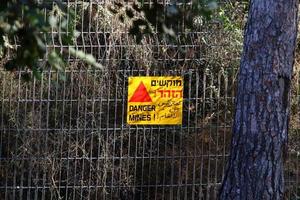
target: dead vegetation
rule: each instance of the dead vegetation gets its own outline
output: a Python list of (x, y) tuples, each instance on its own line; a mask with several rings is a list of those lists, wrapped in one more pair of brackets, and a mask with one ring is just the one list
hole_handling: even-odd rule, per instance
[[(242, 43), (242, 19), (238, 18), (233, 30), (225, 26), (224, 22), (216, 20), (212, 23), (198, 26), (195, 31), (185, 30), (174, 41), (160, 35), (145, 36), (139, 45), (127, 34), (129, 25), (125, 22), (121, 23), (118, 18), (122, 11), (117, 15), (110, 12), (109, 8), (113, 4), (82, 4), (76, 7), (78, 14), (77, 28), (83, 32), (76, 42), (76, 47), (92, 54), (106, 66), (105, 72), (88, 68), (74, 58), (70, 58), (70, 64), (63, 74), (63, 79), (54, 71), (44, 71), (41, 80), (26, 83), (20, 79), (22, 72), (9, 73), (0, 71), (0, 117), (1, 143), (0, 185), (10, 189), (0, 189), (0, 197), (10, 199), (21, 196), (40, 199), (139, 199), (190, 199), (194, 197), (200, 199), (215, 199), (218, 187), (224, 170), (230, 137), (236, 78)], [(179, 74), (183, 72), (186, 84), (185, 95), (186, 99), (184, 113), (185, 119), (182, 127), (129, 127), (125, 121), (127, 94), (127, 76), (132, 75), (141, 75)], [(290, 143), (291, 155), (286, 171), (288, 180), (287, 189), (291, 199), (296, 199), (299, 186), (295, 184), (299, 177), (299, 107), (299, 82), (298, 63), (296, 63), (295, 77), (293, 87)], [(228, 12), (235, 11), (240, 13), (243, 8), (237, 4), (225, 8), (217, 14), (229, 18)]]

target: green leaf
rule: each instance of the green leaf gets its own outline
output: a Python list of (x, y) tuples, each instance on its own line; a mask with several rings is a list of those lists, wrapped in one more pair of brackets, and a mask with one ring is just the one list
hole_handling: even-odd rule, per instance
[(36, 79), (41, 80), (41, 73), (42, 73), (37, 67), (33, 67), (32, 69), (33, 75)]
[(90, 65), (96, 68), (100, 69), (104, 69), (103, 65), (97, 62), (95, 58), (91, 54), (87, 54), (80, 50), (77, 50), (72, 47), (70, 47), (69, 50), (70, 54), (76, 57)]
[(48, 20), (50, 25), (52, 28), (57, 27), (57, 21), (58, 23), (57, 17), (56, 17), (52, 15), (50, 15)]
[(48, 61), (49, 65), (53, 67), (55, 69), (59, 71), (62, 71), (65, 67), (65, 63), (61, 57), (61, 55), (60, 55), (55, 51), (51, 51), (49, 55), (48, 56)]

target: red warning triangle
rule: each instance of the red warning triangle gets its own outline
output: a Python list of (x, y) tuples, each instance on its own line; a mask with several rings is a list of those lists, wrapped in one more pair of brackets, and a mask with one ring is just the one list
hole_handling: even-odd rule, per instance
[(152, 100), (145, 86), (142, 81), (141, 82), (137, 88), (129, 101), (130, 102), (152, 102)]

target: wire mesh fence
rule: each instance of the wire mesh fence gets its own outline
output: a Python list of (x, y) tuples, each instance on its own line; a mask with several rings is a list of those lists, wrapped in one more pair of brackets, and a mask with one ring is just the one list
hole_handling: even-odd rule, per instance
[[(105, 66), (104, 70), (92, 69), (70, 55), (65, 55), (69, 65), (62, 73), (51, 69), (43, 71), (41, 79), (30, 82), (23, 82), (22, 77), (31, 71), (6, 72), (0, 70), (0, 160), (0, 199), (152, 199), (216, 199), (219, 186), (223, 176), (230, 143), (231, 126), (234, 109), (234, 96), (240, 43), (231, 41), (240, 39), (237, 33), (233, 35), (220, 29), (217, 23), (199, 29), (178, 34), (175, 43), (158, 34), (147, 36), (138, 45), (126, 31), (126, 27), (119, 23), (106, 9), (111, 2), (107, 1), (65, 1), (69, 9), (75, 9), (78, 23), (79, 36), (74, 44), (75, 48), (92, 54)], [(173, 75), (182, 76), (184, 80), (183, 123), (179, 126), (131, 126), (126, 123), (128, 76), (148, 76)], [(295, 73), (292, 104), (290, 139), (290, 155), (286, 165), (286, 199), (299, 199), (300, 194), (299, 105), (299, 74)], [(62, 52), (66, 48), (60, 40), (62, 33), (57, 30), (53, 30), (48, 48), (55, 48)], [(170, 2), (162, 1), (164, 5)]]

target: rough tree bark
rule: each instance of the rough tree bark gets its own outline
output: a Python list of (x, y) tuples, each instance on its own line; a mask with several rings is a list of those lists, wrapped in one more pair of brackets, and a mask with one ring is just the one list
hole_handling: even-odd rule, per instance
[(283, 199), (284, 193), (284, 186), (283, 169), (284, 155), (287, 150), (288, 124), (289, 118), (289, 106), (290, 84), (291, 83), (297, 32), (297, 22), (298, 0), (251, 0), (249, 10), (249, 14), (244, 37), (244, 47), (240, 69), (236, 102), (236, 107), (230, 155), (226, 173), (220, 190), (219, 199), (224, 200), (228, 200), (232, 199), (237, 200), (243, 199), (254, 200)]

